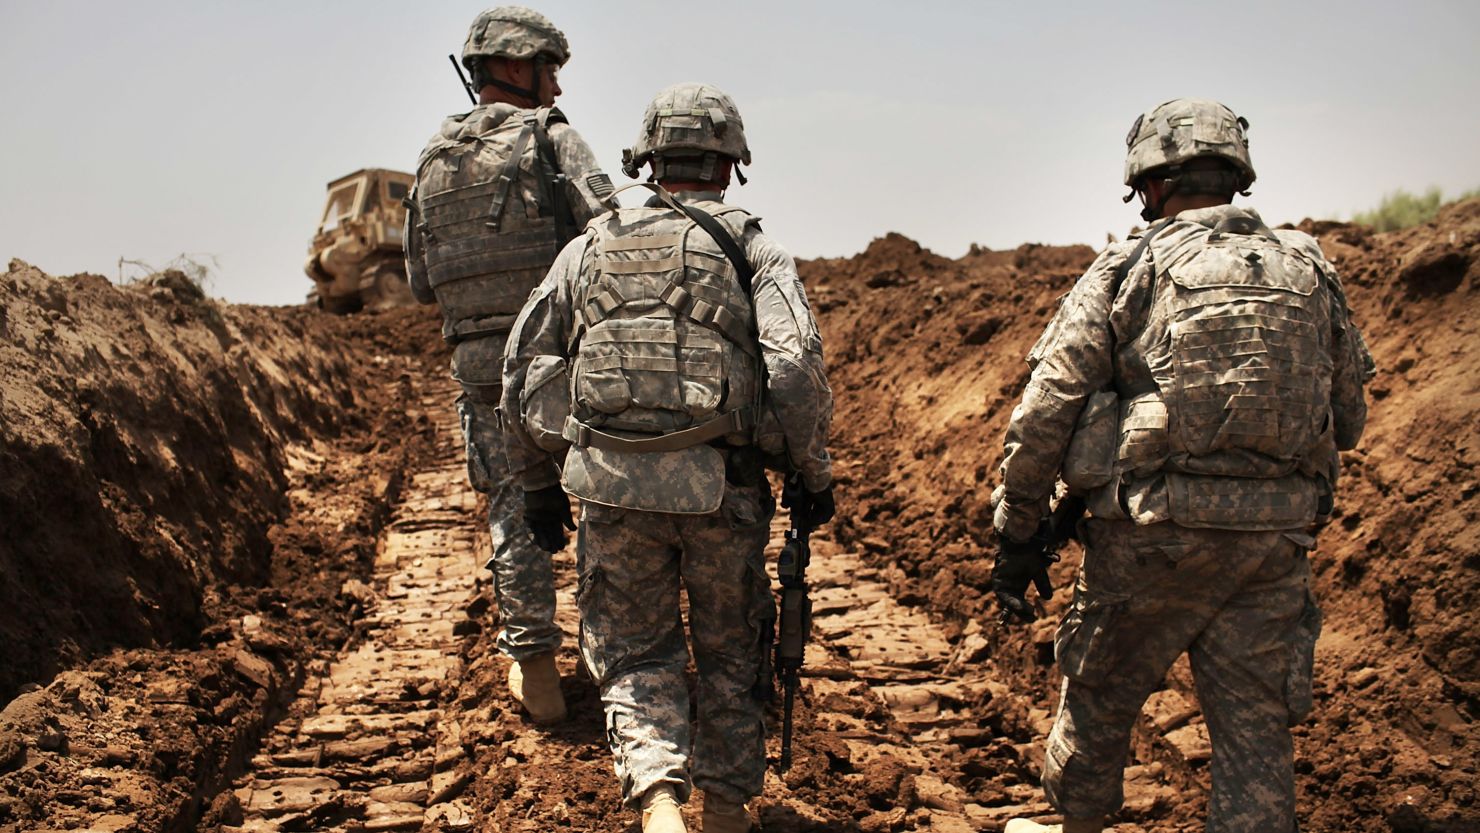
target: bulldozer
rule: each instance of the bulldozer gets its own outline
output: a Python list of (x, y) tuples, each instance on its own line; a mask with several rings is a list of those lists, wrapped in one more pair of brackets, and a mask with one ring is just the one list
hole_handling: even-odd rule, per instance
[(402, 239), (406, 210), (402, 201), (409, 195), (414, 179), (410, 173), (367, 167), (328, 183), (326, 204), (305, 265), (305, 272), (315, 285), (308, 295), (309, 302), (335, 314), (415, 304), (406, 277)]

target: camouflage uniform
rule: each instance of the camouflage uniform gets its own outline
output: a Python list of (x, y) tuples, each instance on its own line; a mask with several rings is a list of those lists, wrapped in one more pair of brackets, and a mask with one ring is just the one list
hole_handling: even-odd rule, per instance
[[(454, 347), (452, 374), (463, 389), (456, 404), (466, 442), (469, 474), (473, 487), (488, 496), (493, 555), (490, 563), (501, 625), (497, 645), (516, 661), (557, 649), (562, 636), (554, 621), (555, 595), (550, 555), (534, 545), (524, 527), (522, 493), (511, 479), (503, 449), (498, 412), (502, 358), (508, 330), (525, 298), (545, 273), (558, 251), (546, 194), (540, 194), (534, 141), (523, 140), (523, 163), (512, 186), (504, 193), (498, 233), (479, 241), (496, 183), (492, 181), (466, 188), (468, 211), (459, 212), (456, 188), (433, 195), (425, 186), (430, 176), (446, 182), (461, 164), (498, 172), (519, 145), (516, 138), (527, 121), (554, 113), (545, 126), (559, 164), (568, 181), (563, 185), (575, 229), (603, 210), (612, 186), (582, 138), (552, 110), (520, 108), (506, 103), (491, 103), (446, 120), (420, 156), (418, 179), (405, 235), (411, 291), (421, 303), (441, 303), (444, 318), (443, 335)], [(459, 264), (455, 253), (438, 257), (436, 244), (475, 245)], [(440, 263), (463, 269), (450, 280), (438, 281), (434, 273)], [(488, 261), (481, 264), (463, 265), (480, 256)]]
[[(774, 505), (751, 436), (768, 453), (785, 453), (809, 489), (820, 491), (831, 485), (831, 462), (824, 447), (833, 403), (822, 366), (821, 341), (792, 258), (760, 231), (755, 219), (718, 201), (711, 192), (675, 194), (686, 204), (725, 220), (755, 271), (752, 297), (737, 304), (714, 293), (702, 296), (730, 309), (765, 366), (764, 417), (759, 428), (642, 462), (632, 455), (573, 447), (565, 457), (564, 486), (582, 498), (578, 551), (582, 654), (605, 703), (608, 736), (626, 803), (635, 807), (654, 786), (671, 785), (682, 802), (694, 785), (730, 801), (744, 802), (761, 792), (764, 772), (762, 705), (752, 694), (762, 665), (762, 629), (775, 615), (762, 558)], [(623, 209), (598, 219), (563, 252), (517, 322), (506, 356), (504, 410), (529, 418), (534, 375), (547, 357), (576, 358), (580, 314), (593, 293), (593, 258), (626, 242), (621, 232), (667, 211), (656, 199), (643, 209)], [(548, 487), (560, 476), (548, 440), (535, 437), (522, 419), (507, 419), (510, 466), (528, 492)], [(697, 730), (691, 745), (689, 697), (684, 677), (688, 656), (679, 604), (680, 581), (688, 594), (688, 615), (697, 670)], [(588, 499), (590, 483), (632, 464), (639, 473), (604, 485), (606, 490)], [(707, 237), (694, 226), (689, 235), (689, 250)], [(710, 454), (718, 463), (719, 483), (703, 463)], [(725, 260), (714, 247), (709, 268), (722, 268)], [(635, 380), (633, 398), (648, 395)], [(716, 292), (689, 282), (691, 292)], [(726, 391), (743, 384), (733, 375)]]
[[(1307, 551), (1315, 542), (1304, 530), (1328, 511), (1338, 465), (1336, 450), (1354, 447), (1366, 422), (1363, 384), (1373, 371), (1370, 355), (1350, 318), (1341, 284), (1313, 239), (1294, 231), (1269, 232), (1255, 212), (1226, 205), (1181, 212), (1115, 287), (1118, 271), (1139, 241), (1134, 238), (1106, 249), (1074, 287), (1030, 355), (1031, 378), (1008, 429), (995, 527), (1014, 540), (1026, 540), (1037, 527), (1062, 469), (1067, 482), (1086, 469), (1107, 472), (1086, 495), (1092, 518), (1081, 526), (1087, 549), (1072, 603), (1056, 637), (1056, 655), (1065, 679), (1046, 758), (1044, 786), (1055, 807), (1073, 819), (1107, 817), (1122, 805), (1121, 774), (1134, 720), (1177, 656), (1188, 650), (1213, 746), (1209, 831), (1295, 831), (1290, 726), (1304, 718), (1310, 707), (1310, 672), (1321, 616), (1310, 594)], [(1170, 279), (1157, 263), (1170, 263), (1211, 228), (1257, 229), (1269, 246), (1266, 261), (1293, 256), (1323, 278), (1314, 296), (1322, 327), (1307, 328), (1298, 345), (1288, 333), (1263, 334), (1273, 345), (1292, 344), (1293, 360), (1315, 365), (1314, 392), (1282, 390), (1283, 403), (1254, 428), (1308, 411), (1324, 428), (1298, 461), (1279, 462), (1242, 452), (1186, 453), (1176, 432), (1204, 402), (1239, 403), (1244, 395), (1166, 395), (1172, 367), (1192, 378), (1182, 355), (1168, 355), (1169, 343), (1186, 334), (1167, 329)], [(1237, 384), (1238, 369), (1206, 384)], [(1103, 435), (1091, 428), (1108, 413)]]

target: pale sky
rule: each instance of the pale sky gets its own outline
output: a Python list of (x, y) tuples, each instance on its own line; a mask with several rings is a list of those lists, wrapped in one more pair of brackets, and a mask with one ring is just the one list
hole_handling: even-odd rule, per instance
[[(573, 46), (559, 104), (620, 185), (620, 150), (634, 141), (643, 109), (656, 90), (678, 81), (707, 81), (731, 93), (743, 114), (754, 159), (749, 186), (731, 188), (728, 200), (764, 217), (766, 230), (800, 257), (850, 255), (889, 230), (903, 233), (944, 255), (960, 256), (973, 242), (996, 249), (1028, 242), (1101, 244), (1137, 222), (1137, 207), (1120, 204), (1124, 137), (1136, 114), (1178, 95), (1218, 98), (1250, 121), (1251, 154), (1260, 177), (1249, 200), (1272, 224), (1308, 216), (1346, 218), (1397, 188), (1441, 187), (1450, 194), (1480, 186), (1480, 2), (1007, 3), (879, 2), (583, 2), (560, 0), (534, 4), (566, 32)], [(329, 180), (365, 166), (413, 169), (418, 152), (445, 115), (469, 108), (447, 61), (482, 5), (466, 3), (134, 0), (130, 3), (0, 0), (0, 262), (16, 256), (59, 276), (88, 270), (116, 278), (119, 257), (159, 264), (185, 252), (218, 260), (211, 293), (238, 302), (297, 303), (311, 286), (301, 269)]]

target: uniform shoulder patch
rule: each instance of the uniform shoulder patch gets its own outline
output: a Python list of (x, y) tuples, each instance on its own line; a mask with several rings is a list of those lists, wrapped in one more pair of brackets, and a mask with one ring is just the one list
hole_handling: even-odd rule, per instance
[(597, 171), (586, 176), (586, 183), (591, 192), (603, 201), (608, 199), (615, 192), (615, 188), (609, 176), (603, 172)]

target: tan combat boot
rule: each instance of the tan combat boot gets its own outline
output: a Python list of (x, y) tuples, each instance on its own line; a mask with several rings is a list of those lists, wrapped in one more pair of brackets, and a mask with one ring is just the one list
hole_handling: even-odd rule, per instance
[(660, 785), (649, 790), (643, 798), (642, 821), (642, 833), (688, 833), (671, 785)]
[(1063, 825), (1044, 825), (1025, 819), (1017, 818), (1009, 821), (1004, 828), (1003, 833), (1100, 833), (1103, 829), (1103, 819), (1065, 819)]
[(749, 833), (752, 829), (751, 821), (746, 805), (742, 803), (733, 803), (706, 790), (702, 820), (702, 833)]
[(508, 679), (510, 692), (525, 708), (534, 722), (543, 725), (559, 723), (567, 717), (567, 710), (560, 687), (560, 679), (553, 652), (545, 652), (511, 664)]

